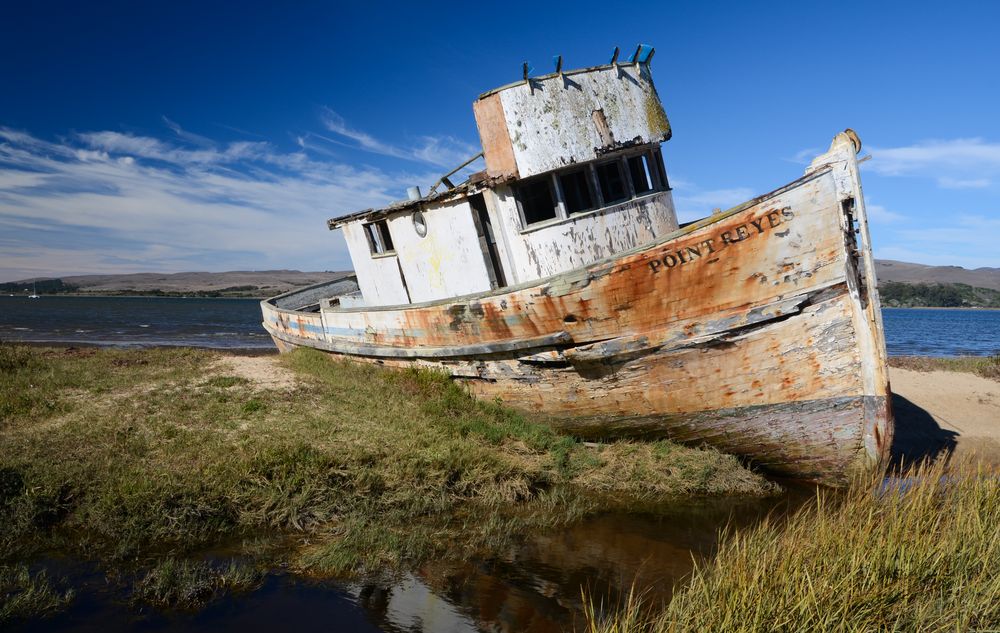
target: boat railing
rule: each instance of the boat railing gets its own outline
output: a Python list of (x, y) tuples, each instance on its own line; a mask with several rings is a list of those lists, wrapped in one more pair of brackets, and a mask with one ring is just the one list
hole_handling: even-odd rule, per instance
[(359, 289), (351, 292), (322, 299), (320, 305), (323, 310), (336, 310), (342, 308), (355, 308), (364, 307), (365, 303), (363, 295)]
[(280, 309), (304, 312), (318, 312), (324, 301), (337, 296), (359, 293), (356, 276), (352, 274), (291, 291), (268, 300), (271, 304)]

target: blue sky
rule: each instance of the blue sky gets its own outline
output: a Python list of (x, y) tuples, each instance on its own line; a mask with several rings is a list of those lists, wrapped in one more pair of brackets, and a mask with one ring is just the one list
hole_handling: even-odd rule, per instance
[(402, 198), (408, 185), (426, 186), (479, 148), (471, 104), (479, 93), (519, 78), (521, 61), (530, 60), (537, 75), (551, 71), (553, 55), (562, 54), (567, 68), (606, 63), (615, 45), (629, 52), (639, 41), (657, 47), (652, 72), (675, 133), (663, 149), (682, 220), (724, 208), (792, 180), (845, 126), (856, 129), (873, 158), (862, 167), (877, 257), (970, 267), (1000, 266), (1000, 3), (927, 2), (745, 3), (375, 3), (133, 2), (34, 2), (6, 3), (0, 16), (0, 281), (39, 276), (115, 272), (258, 269), (334, 270), (350, 267), (342, 239), (324, 227), (328, 217)]

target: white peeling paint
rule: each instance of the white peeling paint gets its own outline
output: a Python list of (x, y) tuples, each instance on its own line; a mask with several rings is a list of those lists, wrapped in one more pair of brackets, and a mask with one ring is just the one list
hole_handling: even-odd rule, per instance
[(531, 88), (525, 83), (503, 89), (499, 92), (519, 176), (524, 178), (576, 163), (596, 159), (600, 148), (607, 149), (608, 143), (594, 117), (595, 111), (601, 111), (615, 143), (647, 144), (662, 141), (669, 133), (669, 124), (652, 82), (648, 67), (628, 65), (591, 70), (533, 81)]
[(675, 230), (677, 225), (671, 193), (667, 191), (649, 195), (593, 212), (570, 216), (566, 219), (537, 229), (522, 231), (521, 219), (509, 187), (497, 187), (493, 202), (504, 234), (505, 258), (515, 269), (518, 282), (530, 281), (587, 265), (601, 259), (648, 243)]
[(426, 237), (420, 237), (414, 228), (411, 211), (390, 217), (388, 224), (412, 302), (420, 302), (490, 290), (489, 278), (472, 215), (472, 210), (467, 200), (459, 200), (424, 209), (423, 213), (427, 226)]
[(373, 306), (403, 304), (409, 303), (406, 289), (403, 285), (396, 256), (389, 255), (375, 256), (371, 254), (367, 238), (364, 233), (363, 222), (350, 222), (343, 226), (343, 232), (363, 296), (365, 305)]

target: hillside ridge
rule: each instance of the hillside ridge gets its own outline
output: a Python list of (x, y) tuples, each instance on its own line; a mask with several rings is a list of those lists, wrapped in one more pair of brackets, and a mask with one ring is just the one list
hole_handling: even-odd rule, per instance
[[(304, 271), (280, 269), (276, 270), (211, 272), (138, 273), (29, 278), (0, 284), (0, 291), (14, 293), (31, 290), (33, 282), (41, 293), (109, 294), (142, 293), (176, 294), (191, 293), (222, 293), (231, 296), (272, 296), (295, 288), (332, 280), (351, 273), (351, 271)], [(935, 266), (890, 260), (876, 259), (875, 264), (877, 278), (880, 284), (895, 282), (910, 284), (964, 284), (972, 287), (1000, 291), (1000, 268), (986, 268), (968, 269), (957, 266)]]

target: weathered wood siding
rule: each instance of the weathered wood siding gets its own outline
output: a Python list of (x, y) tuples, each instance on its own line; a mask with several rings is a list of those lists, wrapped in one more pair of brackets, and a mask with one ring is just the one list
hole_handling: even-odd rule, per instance
[(359, 284), (367, 305), (377, 306), (405, 304), (409, 303), (409, 297), (403, 283), (398, 261), (396, 255), (371, 255), (370, 247), (361, 222), (347, 223), (342, 228), (343, 233)]
[(565, 332), (577, 345), (659, 331), (667, 324), (691, 322), (692, 336), (712, 321), (777, 300), (844, 281), (846, 270), (845, 239), (840, 227), (840, 206), (832, 174), (827, 171), (805, 178), (788, 189), (743, 208), (686, 228), (672, 239), (643, 247), (634, 252), (503, 292), (420, 305), (324, 312), (329, 322), (336, 325), (330, 338), (409, 350), (447, 346), (476, 345), (528, 339), (542, 334)]
[(490, 289), (490, 282), (469, 203), (464, 199), (434, 205), (424, 210), (423, 214), (427, 229), (425, 237), (419, 236), (414, 228), (411, 211), (391, 216), (388, 223), (396, 251), (406, 282), (410, 300), (415, 303), (487, 291)]
[(499, 89), (480, 98), (475, 109), (487, 166), (491, 176), (527, 177), (596, 158), (602, 154), (623, 147), (659, 142), (670, 137), (670, 126), (653, 84), (648, 64), (626, 64), (584, 70), (536, 78)]
[(514, 271), (514, 279), (521, 282), (539, 279), (577, 268), (654, 241), (678, 229), (671, 192), (667, 191), (653, 193), (626, 202), (544, 224), (523, 229), (518, 207), (509, 186), (498, 186), (490, 198), (497, 217), (508, 267)]
[(518, 174), (512, 146), (499, 94), (495, 93), (478, 100), (472, 105), (480, 134), (488, 176), (495, 178), (516, 178)]

